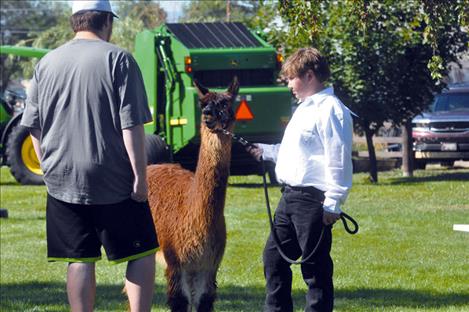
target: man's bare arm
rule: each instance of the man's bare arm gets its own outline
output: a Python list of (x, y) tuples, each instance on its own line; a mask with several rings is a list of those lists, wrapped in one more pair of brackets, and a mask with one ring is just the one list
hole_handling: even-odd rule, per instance
[(144, 139), (145, 137), (143, 125), (139, 125), (122, 130), (123, 134), (124, 144), (129, 157), (134, 175), (134, 181), (133, 192), (130, 197), (136, 201), (143, 202), (147, 200), (148, 192), (146, 177), (147, 158), (144, 146)]
[(30, 133), (34, 149), (39, 162), (41, 162), (42, 156), (42, 152), (40, 148), (40, 144), (41, 130), (39, 129), (30, 129)]

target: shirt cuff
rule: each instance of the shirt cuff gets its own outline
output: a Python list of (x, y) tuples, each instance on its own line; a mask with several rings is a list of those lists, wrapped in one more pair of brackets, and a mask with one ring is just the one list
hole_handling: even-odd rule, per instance
[(338, 214), (339, 214), (343, 211), (340, 208), (340, 206), (341, 202), (328, 197), (326, 197), (323, 204), (323, 209), (328, 212)]
[(258, 143), (257, 144), (261, 149), (262, 147), (263, 152), (262, 156), (265, 161), (269, 161), (276, 162), (276, 156), (273, 150), (273, 146), (275, 145), (266, 144)]

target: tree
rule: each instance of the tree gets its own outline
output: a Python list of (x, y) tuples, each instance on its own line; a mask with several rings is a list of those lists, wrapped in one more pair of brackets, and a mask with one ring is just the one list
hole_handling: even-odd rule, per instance
[[(468, 50), (469, 46), (468, 41), (467, 24), (469, 12), (469, 1), (465, 0), (444, 1), (432, 0), (422, 0), (417, 2), (414, 8), (416, 13), (412, 28), (413, 32), (418, 38), (414, 45), (405, 46), (405, 51), (402, 55), (404, 64), (409, 64), (410, 72), (404, 76), (399, 85), (399, 93), (394, 103), (395, 109), (391, 110), (391, 118), (397, 125), (402, 125), (404, 141), (403, 148), (404, 153), (403, 160), (403, 171), (405, 176), (413, 176), (412, 127), (411, 122), (413, 117), (427, 108), (433, 93), (441, 91), (444, 86), (442, 79), (447, 75), (450, 62), (459, 62), (458, 56)], [(414, 90), (421, 90), (419, 93)]]
[[(441, 78), (448, 62), (456, 59), (456, 55), (467, 48), (467, 34), (461, 29), (463, 13), (467, 0), (444, 1), (420, 0), (401, 1), (395, 0), (350, 0), (340, 1), (336, 0), (308, 3), (298, 0), (285, 0), (280, 3), (280, 12), (291, 28), (293, 33), (297, 33), (299, 45), (313, 44), (329, 56), (333, 77), (332, 81), (338, 95), (360, 118), (355, 120), (356, 131), (365, 132), (370, 158), (370, 178), (374, 183), (378, 181), (375, 152), (372, 141), (372, 137), (385, 120), (392, 120), (396, 125), (409, 124), (411, 118), (426, 108), (433, 92), (437, 92), (443, 87), (436, 79)], [(410, 150), (409, 144), (403, 148)]]
[[(30, 45), (40, 32), (47, 30), (63, 18), (63, 13), (67, 5), (61, 2), (31, 1), (33, 0), (4, 0), (0, 2), (1, 19), (0, 17), (1, 34), (0, 45), (14, 45), (21, 42), (24, 45)], [(0, 60), (1, 75), (0, 88), (2, 91), (6, 88), (11, 78), (21, 76), (22, 71), (20, 58), (11, 56), (1, 55)]]
[(254, 31), (266, 41), (283, 52), (285, 52), (285, 48), (289, 46), (287, 40), (288, 33), (285, 28), (285, 24), (280, 17), (278, 13), (278, 5), (271, 1), (259, 1), (257, 9), (254, 16), (248, 20), (244, 22), (250, 29)]
[(285, 39), (286, 45), (285, 50), (287, 55), (292, 53), (299, 48), (303, 47), (312, 46), (319, 48), (323, 46), (323, 42), (324, 36), (322, 35), (325, 29), (324, 21), (326, 10), (324, 6), (327, 2), (315, 1), (291, 0), (281, 0), (278, 5), (279, 12), (288, 26)]
[(131, 52), (134, 50), (134, 41), (137, 33), (142, 31), (144, 29), (153, 29), (166, 22), (167, 14), (160, 6), (158, 3), (152, 1), (140, 0), (133, 0), (131, 1), (122, 1), (118, 2), (117, 13), (119, 16), (119, 20), (114, 23), (113, 34), (111, 41), (121, 47)]
[[(25, 46), (29, 46), (37, 48), (42, 48), (53, 49), (58, 47), (73, 38), (74, 34), (70, 26), (69, 19), (69, 12), (70, 8), (66, 8), (68, 9), (63, 11), (63, 15), (59, 18), (57, 20), (56, 24), (36, 35), (34, 39), (21, 41), (16, 45)], [(35, 65), (40, 60), (36, 58), (30, 59), (22, 59), (20, 66), (22, 70), (21, 73), (22, 77), (31, 77), (33, 74)]]
[[(180, 18), (180, 22), (213, 22), (230, 21), (247, 22), (254, 18), (259, 8), (259, 1), (237, 1), (231, 0), (227, 1), (221, 0), (214, 0), (210, 1), (200, 0), (190, 1), (190, 3), (184, 8), (184, 15)], [(227, 21), (227, 12), (229, 16)]]
[[(134, 46), (134, 42), (136, 34), (146, 28), (152, 29), (165, 22), (166, 18), (166, 13), (157, 3), (150, 1), (135, 0), (131, 1), (125, 1), (117, 3), (116, 13), (119, 15), (119, 19), (115, 20), (113, 27), (113, 33), (111, 42), (133, 53)], [(74, 34), (70, 26), (69, 19), (71, 11), (70, 7), (65, 5), (56, 5), (52, 1), (49, 7), (45, 7), (44, 11), (47, 17), (53, 11), (54, 18), (48, 21), (47, 27), (39, 28), (41, 32), (32, 32), (27, 39), (19, 40), (11, 43), (25, 46), (29, 46), (42, 48), (53, 49), (72, 39)], [(20, 62), (15, 63), (18, 75), (25, 77), (31, 77), (34, 67), (38, 60), (34, 59), (24, 60)], [(29, 18), (29, 9), (27, 14), (22, 14), (20, 20)], [(23, 1), (27, 4), (32, 5), (38, 1)], [(8, 59), (15, 60), (15, 57), (9, 56)]]
[(382, 30), (388, 28), (391, 18), (384, 14), (380, 15), (379, 10), (363, 13), (363, 3), (345, 1), (330, 7), (330, 17), (328, 26), (323, 33), (330, 41), (324, 43), (324, 49), (329, 56), (333, 75), (332, 81), (338, 96), (354, 111), (361, 117), (355, 119), (355, 129), (360, 133), (364, 133), (366, 138), (370, 162), (370, 179), (373, 183), (378, 181), (376, 156), (372, 137), (387, 118), (386, 104), (390, 100), (387, 85), (391, 83), (386, 68), (388, 59), (386, 55), (394, 55), (393, 42), (397, 40)]
[[(377, 171), (375, 151), (372, 141), (372, 136), (382, 124), (386, 117), (385, 105), (382, 100), (386, 98), (386, 89), (381, 87), (381, 79), (387, 79), (381, 63), (383, 51), (379, 51), (375, 43), (387, 38), (373, 29), (367, 30), (363, 22), (364, 16), (361, 12), (360, 3), (354, 1), (322, 2), (306, 2), (299, 0), (289, 0), (280, 2), (280, 11), (290, 26), (295, 48), (310, 46), (315, 46), (328, 56), (332, 73), (332, 81), (336, 93), (360, 118), (354, 120), (356, 130), (365, 134), (370, 158), (370, 181), (377, 181)], [(390, 48), (387, 43), (381, 50)], [(372, 28), (373, 24), (367, 27)]]

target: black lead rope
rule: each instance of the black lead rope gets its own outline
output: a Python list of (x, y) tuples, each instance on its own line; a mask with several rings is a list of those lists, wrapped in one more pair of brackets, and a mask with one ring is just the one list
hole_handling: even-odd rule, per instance
[[(270, 203), (266, 178), (266, 174), (265, 163), (263, 157), (261, 157), (260, 160), (262, 167), (262, 173), (264, 193), (266, 202), (267, 213), (269, 218), (269, 222), (273, 239), (278, 251), (284, 260), (291, 264), (301, 264), (306, 262), (315, 254), (321, 243), (323, 239), (326, 226), (323, 224), (321, 231), (318, 241), (315, 246), (311, 253), (306, 257), (296, 261), (290, 258), (285, 254), (281, 248), (281, 244), (276, 232), (270, 205)], [(352, 234), (356, 234), (359, 230), (359, 226), (357, 222), (349, 215), (343, 212), (340, 213), (340, 218), (342, 222), (347, 233)], [(243, 138), (225, 129), (221, 129), (221, 132), (226, 135), (230, 136), (236, 141), (241, 144), (245, 147), (252, 146), (252, 144)], [(353, 231), (349, 226), (347, 220), (349, 220), (354, 226)]]
[(323, 239), (326, 226), (323, 224), (318, 241), (316, 245), (310, 254), (305, 258), (296, 261), (288, 257), (282, 250), (280, 241), (275, 230), (275, 226), (273, 222), (273, 218), (271, 210), (266, 178), (266, 174), (265, 165), (263, 157), (262, 156), (260, 160), (262, 165), (262, 172), (264, 191), (266, 201), (267, 213), (269, 217), (269, 222), (273, 239), (278, 251), (284, 260), (291, 264), (301, 264), (306, 262), (315, 254)]
[[(276, 232), (271, 210), (266, 178), (266, 172), (265, 165), (263, 157), (261, 157), (263, 183), (264, 191), (266, 202), (267, 211), (269, 218), (269, 222), (273, 239), (277, 248), (277, 249), (284, 260), (291, 264), (302, 264), (308, 262), (316, 252), (322, 242), (326, 225), (322, 225), (322, 227), (318, 241), (313, 249), (310, 254), (306, 257), (296, 261), (290, 258), (285, 254), (281, 248), (281, 244)], [(340, 218), (343, 223), (345, 230), (350, 234), (355, 234), (358, 232), (359, 228), (358, 224), (352, 217), (345, 213), (341, 211)], [(347, 222), (347, 219), (351, 221), (354, 226), (353, 230), (350, 229)]]
[[(354, 234), (358, 233), (359, 227), (358, 223), (349, 215), (343, 212), (340, 213), (340, 218), (343, 224), (346, 231), (347, 232), (350, 234), (354, 235)], [(348, 220), (353, 224), (354, 228), (352, 231), (350, 228), (349, 228), (347, 220)]]

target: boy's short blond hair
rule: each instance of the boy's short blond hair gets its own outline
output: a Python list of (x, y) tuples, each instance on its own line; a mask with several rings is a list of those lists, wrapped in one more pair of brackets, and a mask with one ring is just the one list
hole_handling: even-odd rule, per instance
[(287, 78), (302, 77), (308, 70), (312, 70), (317, 79), (321, 82), (326, 81), (330, 76), (330, 70), (327, 62), (325, 58), (317, 49), (313, 48), (301, 48), (288, 57), (286, 61), (283, 65), (281, 71), (281, 75)]

